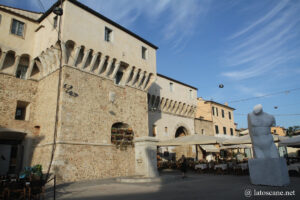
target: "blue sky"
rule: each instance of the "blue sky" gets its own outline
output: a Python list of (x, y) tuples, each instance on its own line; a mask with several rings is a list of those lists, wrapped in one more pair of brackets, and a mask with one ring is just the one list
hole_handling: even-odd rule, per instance
[[(236, 109), (234, 117), (240, 128), (247, 127), (247, 118), (245, 114), (249, 113), (256, 104), (261, 103), (267, 113), (274, 114), (278, 125), (286, 127), (300, 124), (300, 1), (290, 0), (254, 0), (250, 1), (242, 0), (228, 1), (207, 0), (84, 0), (79, 1), (83, 3), (141, 36), (159, 47), (157, 54), (157, 72), (194, 86), (198, 88), (198, 96), (205, 99), (217, 101), (222, 103), (227, 102)], [(37, 0), (0, 0), (1, 4), (37, 11), (44, 11)], [(40, 0), (47, 10), (55, 1), (50, 0)], [(224, 84), (224, 88), (220, 89), (217, 85)], [(266, 95), (262, 98), (256, 98)]]

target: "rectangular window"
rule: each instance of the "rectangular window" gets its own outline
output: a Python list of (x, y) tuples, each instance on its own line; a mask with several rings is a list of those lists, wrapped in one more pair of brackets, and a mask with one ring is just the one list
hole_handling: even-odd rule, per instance
[(216, 108), (216, 114), (218, 117), (218, 108)]
[(228, 112), (229, 118), (231, 121), (231, 112)]
[(105, 41), (109, 42), (110, 40), (111, 42), (112, 36), (112, 30), (106, 27), (105, 28)]
[(223, 131), (224, 135), (228, 134), (226, 132), (226, 127), (223, 127)]
[(219, 134), (219, 130), (217, 125), (215, 125), (215, 133), (218, 134)]
[(142, 57), (143, 59), (147, 59), (147, 48), (146, 48), (142, 46)]
[(169, 132), (168, 131), (168, 127), (165, 127), (165, 133)]
[(13, 19), (11, 27), (11, 33), (19, 36), (24, 36), (24, 29), (25, 25), (24, 23), (17, 20)]
[(152, 127), (153, 137), (155, 137), (157, 133), (157, 129), (156, 125), (153, 125)]
[(203, 129), (201, 129), (202, 136), (203, 135), (205, 134), (205, 130)]
[(54, 29), (58, 27), (57, 26), (58, 16), (55, 16), (53, 19), (53, 27)]
[(213, 106), (212, 109), (212, 114), (215, 115), (215, 110)]
[(173, 84), (173, 83), (168, 84), (170, 85), (170, 92), (173, 92), (174, 91)]
[(189, 90), (190, 95), (190, 99), (192, 99), (193, 98), (193, 94), (192, 90)]
[(28, 111), (29, 103), (27, 102), (21, 101), (17, 101), (17, 105), (15, 115), (15, 119), (18, 120), (28, 120)]
[(222, 118), (226, 117), (224, 115), (224, 110), (223, 109), (221, 110), (222, 114)]
[(233, 135), (233, 128), (230, 128), (230, 133), (232, 137)]

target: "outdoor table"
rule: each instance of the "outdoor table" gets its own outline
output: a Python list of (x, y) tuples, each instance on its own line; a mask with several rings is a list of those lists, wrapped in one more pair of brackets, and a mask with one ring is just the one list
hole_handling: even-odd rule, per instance
[(223, 170), (226, 170), (227, 168), (227, 164), (217, 164), (219, 165), (215, 165), (214, 167), (215, 171), (218, 167), (219, 168)]
[(207, 168), (207, 164), (197, 164), (196, 166), (195, 164), (195, 169), (199, 169), (203, 170)]
[(227, 162), (229, 168), (232, 168), (233, 166), (233, 162)]
[(248, 163), (241, 163), (237, 165), (243, 170), (247, 170), (248, 168)]
[(288, 169), (289, 171), (293, 171), (293, 170), (298, 172), (299, 174), (300, 170), (300, 163), (296, 163), (288, 165)]

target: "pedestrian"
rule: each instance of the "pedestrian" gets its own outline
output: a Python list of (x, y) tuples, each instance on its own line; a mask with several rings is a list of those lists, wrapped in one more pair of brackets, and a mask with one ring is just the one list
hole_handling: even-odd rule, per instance
[(187, 170), (187, 161), (184, 155), (182, 155), (181, 160), (181, 168), (180, 166), (182, 174), (182, 178), (185, 178), (185, 174)]

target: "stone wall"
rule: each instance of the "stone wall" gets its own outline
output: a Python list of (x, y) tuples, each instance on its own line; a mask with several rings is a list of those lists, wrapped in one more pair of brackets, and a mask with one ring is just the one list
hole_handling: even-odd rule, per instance
[(58, 182), (69, 182), (81, 180), (87, 180), (103, 178), (126, 176), (130, 176), (135, 174), (135, 159), (134, 148), (128, 146), (127, 150), (122, 150), (118, 149), (113, 145), (105, 145), (83, 144), (57, 144), (57, 150), (56, 155), (57, 155), (53, 164), (53, 169), (57, 176)]
[[(148, 122), (147, 99), (147, 94), (143, 91), (128, 87), (116, 86), (112, 80), (106, 79), (78, 70), (78, 69), (65, 66), (63, 69), (63, 80), (61, 97), (60, 128), (58, 133), (57, 142), (58, 143), (53, 166), (61, 180), (65, 182), (68, 181), (100, 178), (133, 175), (135, 171), (135, 161), (134, 149), (129, 148), (123, 151), (117, 150), (115, 146), (111, 144), (111, 128), (114, 123), (119, 122), (128, 124), (134, 130), (134, 137), (148, 136)], [(110, 97), (114, 96), (113, 101), (110, 101)]]
[(215, 134), (213, 127), (213, 122), (211, 121), (200, 119), (194, 119), (195, 131), (195, 133), (199, 134), (214, 136), (214, 132)]
[(58, 86), (59, 70), (56, 71), (39, 81), (36, 102), (35, 118), (34, 120), (35, 126), (39, 126), (40, 130), (35, 134), (35, 142), (33, 145), (34, 149), (33, 150), (33, 156), (32, 165), (37, 164), (42, 164), (43, 170), (47, 170), (48, 166), (49, 166), (52, 149), (53, 140), (56, 114), (57, 96)]
[[(8, 75), (4, 74), (0, 74), (0, 114), (1, 112), (0, 119), (0, 127), (11, 128), (20, 130), (26, 132), (33, 132), (33, 128), (34, 128), (33, 124), (35, 105), (35, 98), (37, 94), (37, 87), (38, 83), (35, 81), (28, 81), (24, 80)], [(28, 113), (28, 118), (25, 120), (15, 120), (15, 116), (17, 105), (17, 100), (22, 101), (29, 102)]]

